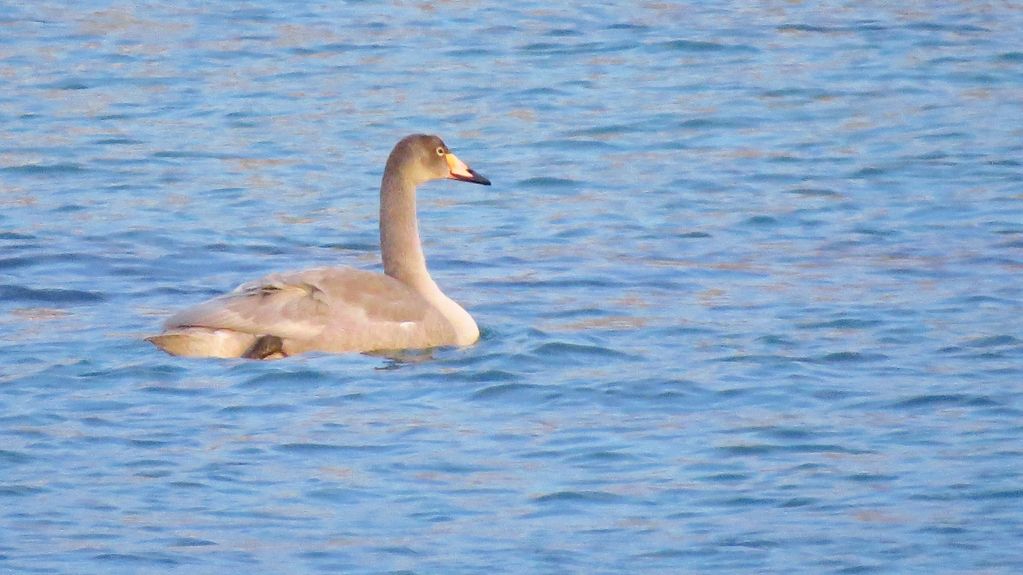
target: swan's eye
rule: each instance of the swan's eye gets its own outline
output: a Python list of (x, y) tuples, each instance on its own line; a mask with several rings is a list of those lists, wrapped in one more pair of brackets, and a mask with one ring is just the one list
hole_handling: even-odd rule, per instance
[(445, 151), (443, 147), (438, 147), (436, 150), (438, 156), (443, 156), (445, 155)]

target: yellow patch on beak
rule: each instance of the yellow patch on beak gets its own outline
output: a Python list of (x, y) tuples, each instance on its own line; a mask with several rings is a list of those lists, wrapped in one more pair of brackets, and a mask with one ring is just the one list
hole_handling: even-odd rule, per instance
[(445, 159), (449, 168), (449, 170), (452, 176), (460, 176), (462, 177), (471, 178), (468, 166), (454, 154), (449, 152), (445, 154)]

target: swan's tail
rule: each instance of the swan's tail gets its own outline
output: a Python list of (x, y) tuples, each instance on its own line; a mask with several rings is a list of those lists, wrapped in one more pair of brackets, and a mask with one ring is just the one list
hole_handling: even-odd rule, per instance
[(195, 327), (187, 327), (174, 329), (159, 335), (145, 338), (152, 344), (170, 354), (179, 356), (233, 358), (246, 357), (246, 352), (250, 350), (261, 338), (253, 334), (249, 334), (226, 329), (215, 329)]

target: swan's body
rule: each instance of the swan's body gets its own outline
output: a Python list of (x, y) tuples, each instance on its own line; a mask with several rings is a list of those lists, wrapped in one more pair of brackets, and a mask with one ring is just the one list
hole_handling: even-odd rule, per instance
[(172, 355), (265, 358), (291, 355), (311, 351), (336, 352), (415, 349), (475, 343), (480, 333), (471, 315), (442, 292), (429, 275), (418, 232), (415, 199), (415, 186), (433, 179), (448, 178), (490, 185), (488, 180), (467, 167), (436, 136), (414, 135), (401, 139), (389, 156), (381, 185), (380, 232), (385, 274), (347, 268), (320, 268), (297, 272), (274, 274), (242, 285), (227, 294), (182, 311), (167, 320), (164, 333), (146, 339)]

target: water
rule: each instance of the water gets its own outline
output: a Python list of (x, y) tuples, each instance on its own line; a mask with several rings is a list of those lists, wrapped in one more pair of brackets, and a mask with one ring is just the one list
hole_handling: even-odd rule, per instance
[[(33, 2), (4, 9), (0, 28), (0, 573), (1017, 573), (1023, 570), (1023, 281), (1023, 90), (1022, 11), (1012, 4), (874, 5), (652, 3), (563, 8), (527, 3), (76, 3)], [(169, 313), (269, 271), (333, 264), (377, 267), (375, 190), (392, 142), (413, 131), (437, 132), (494, 187), (433, 183), (420, 191), (421, 224), (433, 273), (445, 290), (474, 313), (485, 334), (477, 346), (402, 357), (313, 355), (266, 363), (172, 358), (142, 342)]]

